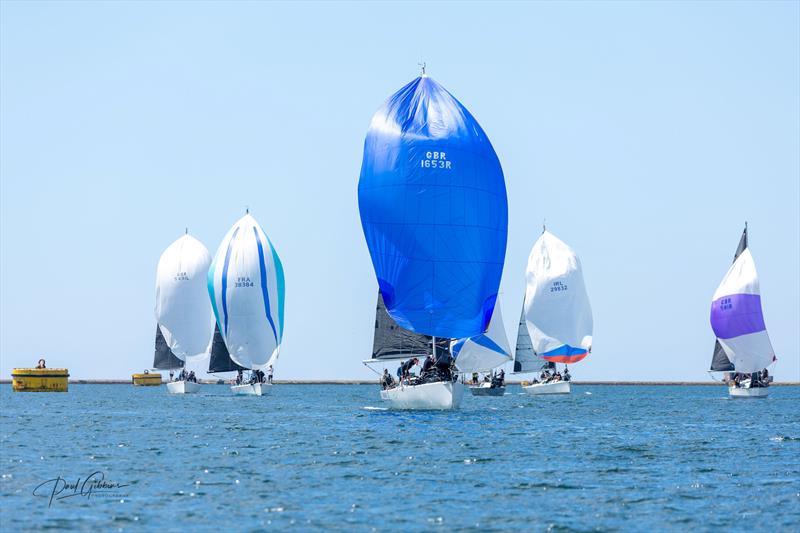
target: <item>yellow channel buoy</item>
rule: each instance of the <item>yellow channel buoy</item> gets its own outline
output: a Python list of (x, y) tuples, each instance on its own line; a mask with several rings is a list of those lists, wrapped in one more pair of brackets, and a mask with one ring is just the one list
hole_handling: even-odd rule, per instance
[(68, 380), (69, 374), (68, 369), (62, 368), (14, 368), (12, 371), (12, 389), (16, 392), (68, 392)]

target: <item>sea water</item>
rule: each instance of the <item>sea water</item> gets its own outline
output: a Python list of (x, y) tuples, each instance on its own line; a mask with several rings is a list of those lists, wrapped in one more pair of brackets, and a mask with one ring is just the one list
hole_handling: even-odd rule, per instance
[(385, 411), (376, 385), (276, 385), (266, 397), (232, 396), (227, 385), (204, 385), (197, 395), (170, 396), (163, 387), (72, 384), (68, 393), (12, 393), (9, 385), (1, 386), (0, 522), (3, 530), (161, 531), (342, 530), (427, 530), (684, 531), (697, 530), (800, 531), (800, 387), (772, 387), (766, 400), (731, 400), (722, 386), (574, 386), (572, 395), (553, 397), (525, 396), (519, 386), (509, 386), (505, 397), (473, 397), (466, 393), (461, 410), (449, 412)]

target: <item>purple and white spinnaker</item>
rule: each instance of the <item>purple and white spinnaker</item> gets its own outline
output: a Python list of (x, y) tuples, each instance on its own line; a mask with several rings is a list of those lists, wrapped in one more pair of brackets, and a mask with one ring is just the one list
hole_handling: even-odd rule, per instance
[(747, 230), (746, 226), (735, 259), (713, 296), (710, 317), (711, 325), (719, 343), (736, 372), (749, 373), (760, 371), (770, 365), (776, 358), (765, 326), (762, 309), (758, 278), (753, 258), (747, 245)]

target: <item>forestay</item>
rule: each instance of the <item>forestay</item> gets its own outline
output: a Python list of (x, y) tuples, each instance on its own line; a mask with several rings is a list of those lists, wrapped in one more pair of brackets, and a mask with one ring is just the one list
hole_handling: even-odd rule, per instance
[(719, 343), (737, 372), (750, 373), (762, 370), (772, 363), (775, 358), (775, 354), (765, 327), (761, 303), (759, 282), (753, 258), (747, 245), (746, 228), (743, 237), (744, 247), (729, 269), (713, 296), (710, 317), (711, 325)]
[(189, 235), (185, 234), (175, 241), (162, 253), (157, 267), (155, 315), (166, 343), (174, 355), (182, 360), (204, 357), (208, 352), (213, 330), (214, 318), (207, 296), (206, 285), (207, 274), (211, 259), (208, 250), (200, 241)]
[(527, 268), (527, 282), (524, 309), (524, 313), (534, 352), (542, 359), (555, 363), (574, 363), (586, 357), (591, 350), (593, 322), (591, 307), (585, 287), (580, 260), (571, 248), (551, 233), (545, 230), (531, 250)]
[(273, 363), (278, 355), (283, 333), (285, 288), (283, 267), (272, 244), (255, 219), (247, 214), (236, 223), (225, 236), (212, 262), (208, 275), (208, 290), (221, 335), (233, 361), (243, 367), (250, 369), (262, 369)]
[(500, 305), (495, 306), (488, 330), (484, 333), (473, 337), (453, 341), (451, 348), (452, 353), (459, 371), (467, 373), (491, 370), (511, 360), (511, 352), (502, 317)]
[(489, 139), (472, 115), (449, 93), (431, 78), (422, 75), (391, 96), (373, 117), (366, 137), (359, 186), (359, 205), (362, 225), (381, 293), (389, 314), (401, 327), (422, 334), (452, 339), (479, 335), (486, 330), (494, 309), (505, 256), (507, 235), (507, 199), (502, 169)]

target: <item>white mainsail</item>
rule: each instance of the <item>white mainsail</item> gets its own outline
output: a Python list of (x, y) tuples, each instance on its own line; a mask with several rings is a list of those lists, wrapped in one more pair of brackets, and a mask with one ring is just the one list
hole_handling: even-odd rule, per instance
[(201, 242), (187, 233), (175, 241), (162, 253), (157, 267), (155, 316), (162, 334), (169, 348), (175, 356), (182, 360), (198, 360), (204, 358), (208, 352), (214, 328), (214, 317), (208, 300), (206, 286), (207, 274), (210, 263), (209, 251)]
[(527, 284), (523, 311), (533, 350), (541, 359), (555, 363), (574, 363), (586, 357), (591, 350), (593, 322), (591, 307), (585, 287), (580, 260), (571, 248), (551, 233), (545, 230), (531, 250), (527, 267)]
[(761, 302), (759, 280), (752, 255), (747, 245), (745, 232), (745, 247), (732, 264), (712, 298), (712, 303), (710, 321), (717, 339), (737, 372), (750, 373), (759, 371), (770, 365), (776, 358), (765, 326)]
[(511, 351), (507, 337), (498, 300), (495, 305), (487, 331), (483, 334), (463, 339), (454, 340), (451, 344), (451, 351), (456, 360), (456, 365), (460, 372), (470, 373), (491, 370), (511, 360)]
[(271, 242), (258, 223), (251, 215), (247, 214), (234, 224), (222, 241), (208, 272), (208, 288), (220, 332), (232, 360), (240, 366), (251, 369), (263, 369), (272, 364), (278, 356), (283, 334), (285, 288), (283, 266)]

